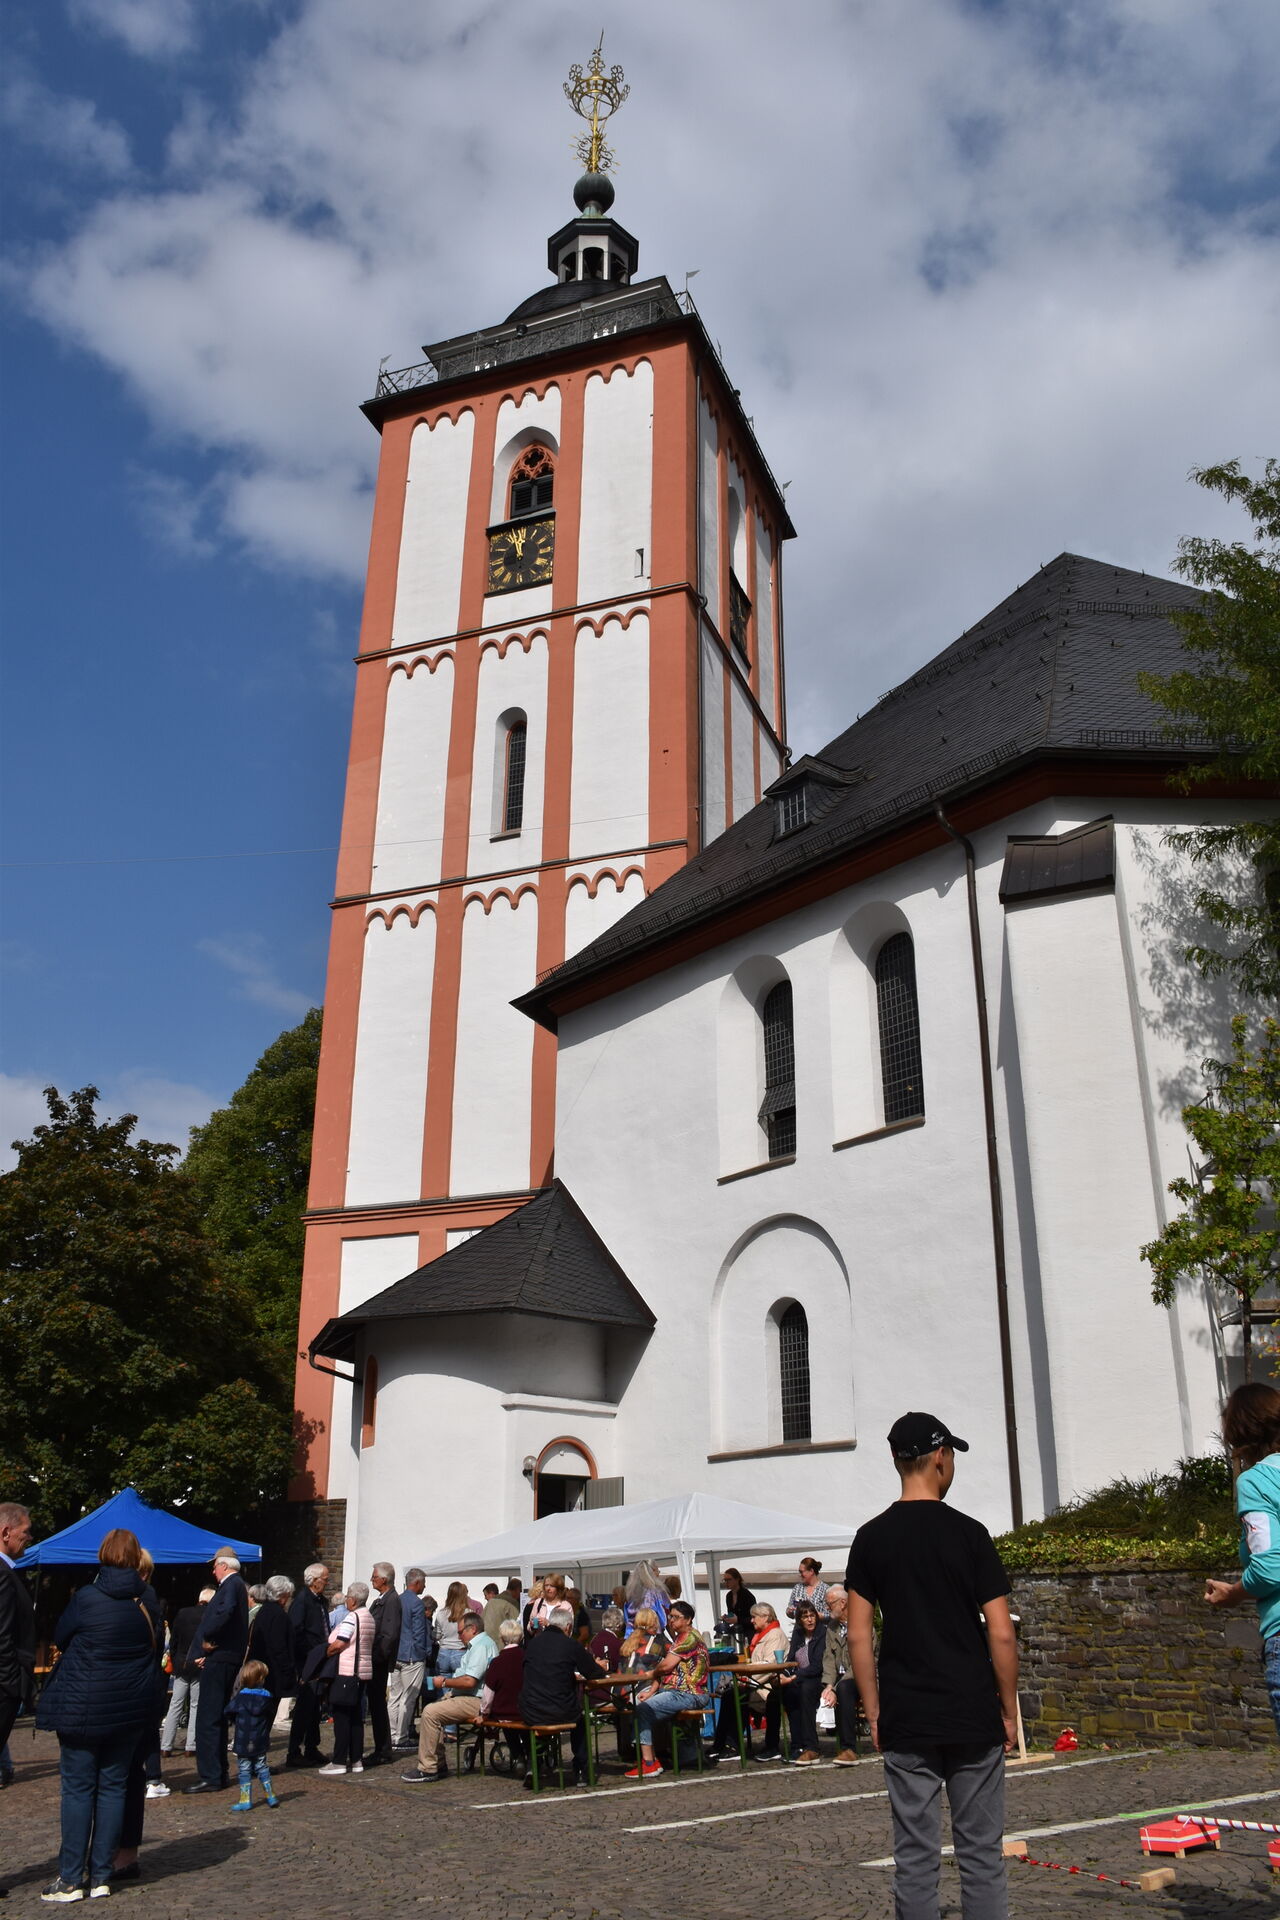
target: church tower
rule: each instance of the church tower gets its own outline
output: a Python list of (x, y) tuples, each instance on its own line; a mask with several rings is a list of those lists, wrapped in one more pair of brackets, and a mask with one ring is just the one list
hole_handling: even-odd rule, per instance
[(693, 304), (662, 277), (638, 278), (638, 243), (614, 218), (605, 124), (628, 92), (597, 51), (564, 89), (588, 125), (574, 215), (547, 242), (551, 280), (500, 323), (425, 348), (422, 364), (383, 374), (363, 410), (381, 439), (327, 980), (301, 1313), (297, 1397), (305, 1449), (295, 1495), (345, 1501), (376, 1410), (377, 1378), (359, 1384), (309, 1354), (319, 1329), (524, 1202), (553, 1177), (556, 1041), (510, 1003), (607, 928), (757, 801), (785, 765), (780, 550), (791, 531), (783, 498)]

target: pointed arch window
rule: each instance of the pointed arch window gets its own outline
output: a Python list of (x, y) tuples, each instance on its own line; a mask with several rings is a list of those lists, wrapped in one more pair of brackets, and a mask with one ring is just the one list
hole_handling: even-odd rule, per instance
[(506, 731), (504, 747), (502, 818), (502, 833), (515, 833), (522, 829), (523, 820), (527, 738), (527, 722), (521, 717), (512, 721)]
[(765, 1090), (758, 1117), (766, 1132), (770, 1160), (794, 1154), (796, 1146), (796, 1118), (793, 1003), (792, 985), (788, 979), (775, 984), (765, 997), (761, 1010), (763, 1037)]
[(884, 942), (876, 958), (875, 968), (883, 1099), (883, 1119), (885, 1126), (925, 1115), (919, 1018), (913, 943), (908, 933), (897, 933)]
[(809, 1357), (809, 1332), (806, 1312), (798, 1302), (792, 1302), (778, 1320), (778, 1344), (783, 1444), (810, 1441), (812, 1434)]
[(546, 446), (534, 443), (521, 454), (512, 470), (510, 482), (510, 514), (512, 518), (545, 510), (553, 505), (554, 487), (554, 458)]

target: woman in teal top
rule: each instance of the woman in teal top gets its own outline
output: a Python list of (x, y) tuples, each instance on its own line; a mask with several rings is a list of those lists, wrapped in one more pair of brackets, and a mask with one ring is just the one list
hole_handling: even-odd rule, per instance
[(1242, 1531), (1240, 1552), (1243, 1571), (1240, 1582), (1207, 1581), (1206, 1598), (1212, 1606), (1233, 1606), (1250, 1597), (1257, 1603), (1263, 1647), (1263, 1661), (1273, 1714), (1280, 1734), (1280, 1392), (1257, 1382), (1237, 1388), (1223, 1408), (1222, 1431), (1236, 1475), (1236, 1508)]

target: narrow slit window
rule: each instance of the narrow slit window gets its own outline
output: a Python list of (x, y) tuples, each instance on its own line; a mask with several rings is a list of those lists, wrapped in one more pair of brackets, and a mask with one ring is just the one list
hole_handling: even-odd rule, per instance
[(547, 509), (553, 504), (554, 488), (554, 461), (549, 449), (541, 444), (533, 444), (521, 454), (512, 471), (510, 487), (510, 514), (513, 518)]
[(766, 1132), (769, 1159), (777, 1159), (794, 1153), (796, 1146), (796, 1118), (792, 983), (784, 980), (773, 987), (765, 998), (761, 1011), (764, 1050), (765, 1090), (758, 1117)]
[(362, 1405), (361, 1450), (371, 1447), (375, 1443), (378, 1384), (378, 1366), (375, 1358), (369, 1357), (365, 1364)]
[(793, 1302), (782, 1315), (778, 1323), (778, 1342), (783, 1443), (806, 1442), (812, 1438), (809, 1356), (809, 1333), (806, 1315), (802, 1305)]
[(880, 949), (875, 966), (883, 1099), (883, 1117), (885, 1126), (925, 1115), (919, 1018), (913, 943), (909, 935), (901, 932), (888, 939)]
[(527, 724), (522, 720), (512, 724), (506, 733), (502, 820), (504, 832), (518, 832), (522, 828), (523, 816), (527, 737)]

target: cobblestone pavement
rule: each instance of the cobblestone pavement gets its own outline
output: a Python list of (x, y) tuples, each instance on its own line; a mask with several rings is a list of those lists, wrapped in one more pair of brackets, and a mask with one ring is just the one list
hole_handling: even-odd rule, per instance
[[(280, 1770), (281, 1807), (233, 1817), (226, 1797), (185, 1799), (176, 1789), (196, 1777), (185, 1759), (166, 1762), (172, 1797), (148, 1803), (142, 1881), (117, 1893), (136, 1920), (165, 1920), (230, 1911), (336, 1920), (385, 1904), (431, 1916), (547, 1920), (726, 1920), (803, 1913), (808, 1920), (891, 1920), (891, 1872), (870, 1863), (886, 1855), (891, 1839), (880, 1762), (871, 1758), (855, 1769), (724, 1766), (699, 1778), (625, 1786), (608, 1751), (602, 1788), (529, 1794), (508, 1780), (464, 1774), (436, 1787), (401, 1784), (398, 1766), (339, 1780)], [(1141, 1855), (1134, 1815), (1244, 1797), (1234, 1817), (1280, 1820), (1280, 1773), (1275, 1754), (1173, 1749), (1136, 1754), (1081, 1753), (1009, 1770), (1006, 1828), (1039, 1857), (1126, 1876), (1154, 1864)], [(1110, 1909), (1144, 1910), (1191, 1920), (1278, 1920), (1280, 1877), (1269, 1874), (1261, 1835), (1225, 1835), (1221, 1849), (1177, 1861), (1174, 1888), (1145, 1895), (1028, 1866), (1009, 1866), (1013, 1916), (1088, 1916)], [(57, 1754), (54, 1739), (19, 1730), (12, 1743), (18, 1778), (0, 1797), (0, 1883), (9, 1885), (8, 1914), (37, 1909), (39, 1888), (53, 1876), (57, 1838)], [(960, 1920), (958, 1878), (949, 1861), (943, 1867), (943, 1914)], [(1089, 1823), (1072, 1832), (1040, 1833), (1069, 1822)]]

